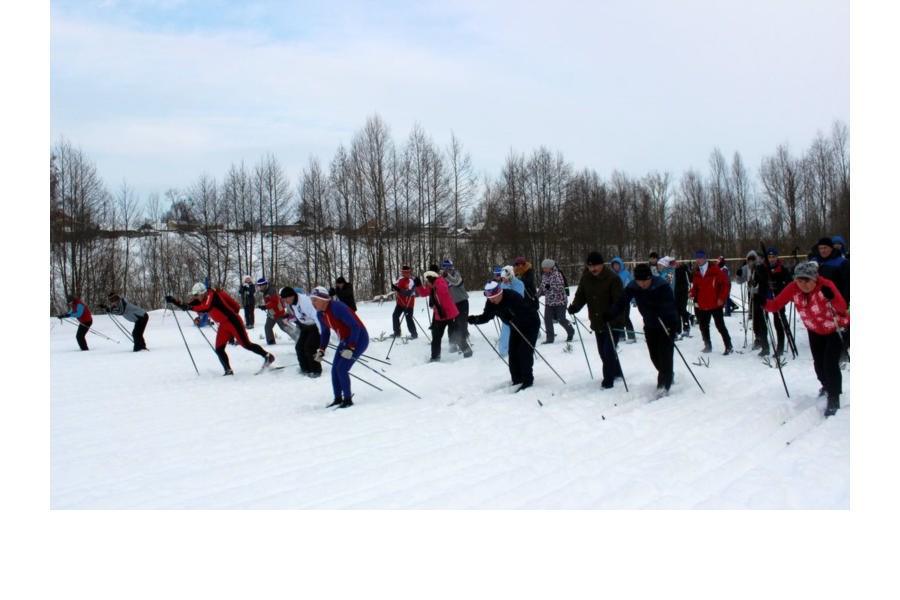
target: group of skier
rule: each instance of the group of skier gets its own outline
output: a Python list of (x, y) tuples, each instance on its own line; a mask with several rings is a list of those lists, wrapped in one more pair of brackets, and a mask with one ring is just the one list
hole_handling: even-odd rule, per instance
[[(726, 307), (731, 300), (731, 284), (723, 259), (712, 263), (704, 250), (695, 251), (693, 268), (653, 253), (630, 272), (618, 256), (608, 264), (598, 251), (589, 252), (571, 303), (567, 280), (552, 258), (541, 261), (541, 280), (536, 282), (533, 265), (521, 256), (505, 267), (495, 266), (483, 291), (486, 301), (480, 314), (470, 314), (466, 286), (450, 260), (432, 265), (418, 278), (406, 264), (391, 284), (396, 304), (392, 317), (393, 337), (401, 337), (401, 319), (405, 320), (410, 340), (419, 338), (414, 311), (416, 297), (428, 297), (431, 361), (440, 361), (443, 335), (447, 331), (451, 350), (472, 357), (468, 325), (480, 326), (496, 318), (503, 324), (495, 351), (507, 362), (512, 385), (524, 390), (534, 384), (533, 362), (541, 326), (539, 298), (543, 297), (544, 344), (554, 343), (556, 323), (566, 332), (566, 342), (571, 342), (576, 332), (566, 315), (578, 322), (577, 314), (585, 307), (602, 366), (601, 388), (610, 390), (623, 375), (616, 348), (621, 339), (634, 340), (635, 332), (628, 313), (635, 305), (642, 316), (648, 353), (657, 374), (657, 397), (667, 396), (673, 383), (673, 359), (676, 341), (689, 334), (694, 321), (699, 326), (705, 354), (712, 351), (710, 324), (714, 323), (724, 343), (724, 356), (735, 350), (724, 320)], [(225, 292), (196, 282), (186, 303), (168, 294), (165, 300), (174, 307), (209, 315), (217, 325), (214, 349), (227, 376), (233, 374), (225, 347), (233, 342), (262, 357), (264, 370), (275, 361), (274, 355), (250, 340), (247, 330), (253, 326), (256, 308), (266, 311), (266, 343), (275, 344), (275, 324), (291, 336), (302, 375), (319, 378), (333, 331), (336, 338), (331, 369), (334, 397), (330, 406), (344, 408), (354, 405), (349, 371), (369, 345), (368, 331), (357, 312), (351, 284), (340, 276), (331, 290), (318, 286), (307, 294), (302, 288), (284, 287), (277, 291), (264, 277), (255, 282), (247, 275), (239, 291), (241, 303)], [(763, 259), (752, 249), (736, 272), (735, 282), (747, 285), (747, 310), (759, 355), (781, 361), (787, 337), (793, 347), (784, 307), (791, 301), (807, 329), (821, 395), (827, 396), (826, 417), (838, 411), (842, 389), (840, 362), (849, 359), (849, 260), (843, 251), (843, 239), (838, 248), (830, 237), (820, 239), (809, 259), (796, 265), (792, 274), (774, 247), (762, 249)], [(147, 350), (143, 334), (149, 319), (147, 311), (112, 292), (100, 308), (133, 322), (134, 351)], [(78, 320), (76, 338), (81, 349), (87, 350), (86, 335), (92, 324), (92, 314), (83, 301), (70, 294), (68, 312), (58, 315)], [(773, 314), (775, 335), (769, 330), (769, 313)], [(693, 298), (693, 315), (688, 308), (689, 298)]]

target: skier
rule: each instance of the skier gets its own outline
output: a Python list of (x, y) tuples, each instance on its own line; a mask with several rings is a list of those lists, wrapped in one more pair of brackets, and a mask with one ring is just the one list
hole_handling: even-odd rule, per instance
[[(504, 290), (511, 290), (525, 298), (525, 290), (524, 283), (516, 277), (513, 265), (506, 265), (500, 269), (499, 277), (499, 281)], [(502, 357), (507, 357), (509, 350), (510, 329), (509, 325), (501, 320), (500, 336), (497, 349)]]
[(122, 298), (116, 292), (112, 292), (108, 296), (109, 305), (102, 304), (99, 306), (109, 313), (122, 316), (126, 320), (135, 323), (132, 331), (133, 351), (136, 352), (147, 349), (143, 334), (149, 319), (149, 314), (145, 309)]
[(244, 318), (247, 330), (253, 329), (255, 324), (256, 294), (256, 287), (251, 277), (246, 275), (240, 288), (239, 293), (241, 300), (241, 304), (244, 310)]
[(539, 309), (538, 303), (534, 269), (531, 263), (521, 256), (514, 260), (515, 275), (523, 282), (525, 291), (523, 296), (526, 301), (535, 310)]
[(765, 311), (778, 312), (789, 302), (793, 302), (807, 330), (816, 375), (822, 386), (818, 395), (827, 395), (826, 417), (833, 416), (840, 407), (840, 395), (842, 391), (842, 376), (840, 366), (840, 358), (844, 348), (841, 329), (849, 326), (850, 318), (846, 301), (835, 284), (819, 274), (818, 264), (813, 261), (798, 264), (794, 271), (794, 280), (777, 296), (765, 304)]
[(704, 345), (702, 352), (707, 353), (712, 351), (710, 332), (710, 320), (714, 320), (715, 325), (721, 336), (725, 346), (724, 355), (728, 355), (734, 352), (729, 333), (724, 322), (723, 309), (729, 294), (730, 284), (727, 277), (718, 266), (709, 263), (706, 252), (699, 249), (695, 254), (696, 266), (694, 270), (689, 295), (694, 298), (696, 317), (701, 333)]
[(86, 304), (78, 297), (72, 294), (67, 294), (66, 299), (69, 310), (56, 316), (61, 320), (70, 317), (77, 319), (79, 324), (76, 333), (76, 340), (81, 351), (88, 351), (89, 349), (86, 340), (86, 336), (92, 324), (92, 315)]
[(620, 297), (604, 316), (607, 321), (612, 320), (629, 306), (632, 301), (636, 301), (639, 311), (643, 317), (645, 338), (651, 361), (658, 372), (657, 383), (657, 398), (668, 395), (673, 379), (673, 364), (674, 342), (679, 323), (679, 316), (671, 286), (660, 276), (653, 276), (648, 264), (638, 264), (634, 271), (634, 280), (627, 285)]
[(400, 272), (400, 276), (391, 283), (391, 287), (396, 293), (396, 304), (392, 315), (393, 335), (395, 338), (401, 336), (400, 323), (401, 315), (405, 317), (406, 324), (412, 340), (418, 337), (413, 313), (415, 302), (415, 283), (412, 277), (411, 267), (407, 265), (403, 265)]
[(691, 284), (691, 268), (689, 264), (676, 261), (675, 266), (674, 296), (680, 317), (680, 322), (676, 339), (681, 339), (684, 337), (691, 337), (690, 330), (695, 317), (687, 310), (687, 306), (689, 297), (689, 291)]
[(484, 288), (484, 294), (486, 298), (484, 309), (481, 315), (470, 315), (467, 322), (476, 325), (486, 323), (496, 316), (513, 329), (510, 335), (508, 365), (512, 385), (519, 385), (518, 391), (531, 387), (534, 382), (533, 370), (534, 348), (540, 327), (540, 322), (537, 313), (529, 303), (517, 293), (503, 289), (502, 285), (494, 281), (489, 281)]
[(328, 290), (317, 285), (308, 296), (317, 312), (321, 335), (319, 347), (315, 355), (315, 361), (323, 360), (330, 338), (330, 332), (333, 330), (338, 338), (334, 359), (332, 363), (331, 376), (334, 398), (329, 407), (347, 408), (353, 405), (351, 384), (349, 372), (355, 362), (368, 349), (369, 337), (365, 326), (356, 312), (339, 299), (333, 300)]
[[(769, 298), (777, 296), (792, 280), (792, 274), (789, 268), (783, 262), (776, 247), (768, 247), (767, 252), (770, 293)], [(783, 308), (774, 315), (773, 320), (777, 338), (776, 345), (776, 352), (772, 355), (777, 358), (783, 355), (785, 340), (785, 333), (788, 328), (785, 311)]]
[(624, 319), (620, 316), (612, 320), (607, 320), (603, 316), (622, 294), (623, 290), (622, 280), (612, 271), (606, 268), (602, 255), (598, 252), (592, 250), (587, 257), (585, 267), (572, 302), (568, 308), (568, 312), (573, 315), (587, 304), (591, 329), (596, 333), (597, 345), (602, 364), (603, 377), (601, 383), (602, 389), (612, 389), (615, 378), (623, 376), (615, 348), (621, 336), (619, 329), (624, 328)]
[(565, 277), (558, 268), (554, 260), (548, 258), (543, 260), (541, 264), (542, 272), (540, 285), (537, 291), (537, 297), (545, 296), (544, 319), (546, 334), (545, 344), (552, 344), (555, 338), (554, 323), (557, 322), (563, 327), (567, 334), (566, 343), (571, 342), (575, 334), (574, 329), (566, 317), (566, 308), (568, 301), (567, 287)]
[(208, 313), (211, 318), (219, 324), (215, 341), (214, 350), (224, 369), (224, 375), (229, 376), (233, 374), (225, 348), (230, 341), (234, 340), (244, 348), (263, 357), (263, 364), (260, 370), (268, 368), (275, 360), (275, 356), (251, 341), (239, 313), (241, 306), (236, 300), (224, 291), (206, 287), (203, 283), (197, 282), (191, 289), (191, 299), (188, 303), (184, 303), (170, 295), (165, 296), (166, 301), (186, 311), (192, 310), (198, 313)]
[[(295, 342), (299, 336), (298, 330), (291, 322), (291, 315), (285, 309), (277, 287), (263, 277), (256, 281), (257, 291), (263, 295), (263, 303), (257, 307), (266, 313), (266, 321), (264, 327), (266, 341), (268, 345), (276, 345), (276, 340), (274, 330), (275, 324)], [(299, 292), (303, 292), (302, 287)]]
[(418, 296), (429, 296), (429, 305), (433, 308), (431, 351), (430, 362), (440, 361), (441, 355), (441, 343), (445, 330), (458, 314), (458, 309), (452, 298), (447, 281), (434, 270), (429, 270), (424, 273), (425, 283), (415, 277), (416, 292)]
[(309, 297), (302, 290), (284, 286), (279, 293), (280, 300), (284, 302), (287, 308), (295, 318), (298, 324), (299, 333), (295, 345), (295, 351), (302, 374), (315, 378), (319, 377), (322, 372), (321, 362), (315, 359), (316, 353), (321, 344), (317, 313)]
[[(610, 263), (611, 268), (619, 277), (622, 281), (623, 289), (633, 280), (633, 276), (631, 272), (624, 267), (624, 263), (620, 257), (614, 257)], [(624, 316), (625, 320), (625, 330), (627, 343), (636, 343), (636, 337), (633, 324), (630, 318), (631, 303), (626, 308)]]
[(461, 274), (455, 269), (451, 260), (447, 259), (442, 262), (441, 269), (441, 275), (447, 282), (451, 297), (457, 308), (458, 314), (448, 326), (448, 336), (452, 351), (461, 351), (464, 358), (472, 357), (473, 352), (468, 342), (467, 318), (469, 313), (468, 293), (465, 287)]
[(345, 304), (356, 313), (357, 307), (352, 284), (347, 281), (343, 276), (339, 276), (335, 281), (335, 286), (328, 291), (330, 296), (335, 297)]
[(753, 249), (746, 254), (746, 263), (741, 267), (739, 280), (746, 281), (751, 308), (751, 317), (753, 324), (753, 330), (755, 339), (753, 349), (760, 349), (758, 356), (764, 357), (768, 356), (770, 349), (768, 337), (768, 330), (763, 307), (766, 301), (772, 297), (769, 279), (768, 268), (758, 260), (758, 255)]

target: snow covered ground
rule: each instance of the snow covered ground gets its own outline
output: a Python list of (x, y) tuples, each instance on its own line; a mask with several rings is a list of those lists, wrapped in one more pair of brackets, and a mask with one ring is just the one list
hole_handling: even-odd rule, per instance
[[(441, 363), (428, 363), (428, 340), (372, 342), (366, 363), (354, 366), (354, 380), (355, 406), (348, 410), (326, 410), (332, 395), (328, 368), (318, 381), (298, 375), (296, 357), (285, 335), (272, 349), (283, 369), (255, 376), (260, 357), (233, 345), (228, 350), (236, 376), (226, 378), (209, 346), (183, 312), (178, 315), (200, 375), (195, 371), (171, 312), (153, 311), (146, 336), (150, 351), (136, 354), (108, 316), (96, 315), (94, 328), (116, 341), (89, 334), (90, 352), (77, 351), (73, 325), (50, 320), (51, 424), (51, 507), (106, 509), (262, 508), (441, 509), (635, 509), (850, 508), (850, 429), (853, 395), (850, 374), (846, 371), (841, 411), (826, 421), (804, 330), (797, 320), (799, 356), (784, 367), (788, 398), (777, 369), (766, 366), (744, 343), (741, 314), (726, 318), (736, 348), (745, 353), (722, 357), (722, 339), (713, 331), (714, 351), (702, 365), (700, 332), (678, 345), (706, 393), (702, 392), (676, 354), (676, 382), (669, 397), (653, 402), (656, 376), (643, 343), (620, 344), (619, 350), (628, 388), (599, 389), (599, 360), (593, 336), (582, 330), (593, 380), (577, 337), (567, 353), (560, 327), (556, 343), (537, 347), (559, 376), (537, 357), (534, 389), (511, 392), (507, 367), (487, 344), (498, 337), (493, 324), (470, 329), (475, 355), (467, 359), (445, 351)], [(359, 312), (374, 339), (391, 332), (392, 304), (360, 302)], [(484, 298), (471, 293), (472, 312), (481, 313)], [(427, 326), (424, 302), (418, 302), (416, 319)], [(640, 331), (640, 314), (633, 309), (632, 318)], [(261, 342), (260, 325), (250, 333)]]
[[(691, 365), (707, 393), (702, 394), (677, 355), (672, 396), (652, 402), (655, 377), (642, 343), (619, 345), (629, 389), (601, 390), (588, 371), (580, 344), (567, 353), (562, 342), (537, 348), (566, 381), (565, 385), (540, 359), (535, 360), (536, 387), (515, 395), (509, 392), (507, 368), (473, 327), (474, 357), (446, 356), (441, 364), (429, 364), (427, 340), (395, 344), (385, 365), (390, 341), (371, 343), (368, 364), (352, 371), (384, 392), (354, 379), (355, 407), (337, 411), (323, 408), (332, 399), (328, 375), (314, 381), (297, 375), (291, 346), (282, 338), (273, 349), (284, 369), (256, 376), (259, 358), (237, 347), (228, 348), (237, 375), (227, 379), (200, 333), (178, 314), (201, 375), (195, 372), (171, 312), (153, 311), (146, 336), (151, 351), (135, 354), (107, 316), (98, 314), (94, 326), (120, 343), (90, 335), (91, 352), (77, 351), (73, 326), (49, 319), (48, 386), (37, 389), (48, 397), (49, 428), (5, 437), (8, 458), (30, 451), (47, 462), (9, 461), (38, 494), (26, 505), (56, 508), (39, 521), (12, 519), (15, 576), (38, 597), (86, 594), (93, 598), (263, 598), (285, 597), (522, 598), (653, 597), (674, 592), (697, 598), (867, 597), (880, 592), (891, 553), (875, 550), (892, 539), (895, 491), (890, 458), (890, 431), (858, 433), (859, 415), (878, 420), (865, 403), (853, 407), (853, 396), (878, 399), (875, 362), (854, 356), (854, 374), (845, 370), (843, 409), (825, 421), (804, 333), (798, 324), (799, 357), (783, 369), (791, 396), (787, 399), (778, 373), (749, 352), (724, 357), (715, 331), (709, 366)], [(360, 313), (374, 337), (390, 332), (391, 305), (360, 302)], [(852, 510), (442, 510), (449, 509), (847, 509), (851, 507), (851, 422), (854, 430)], [(743, 350), (742, 318), (739, 313), (726, 319), (737, 348)], [(679, 344), (689, 363), (698, 362), (700, 341), (696, 336)], [(854, 339), (879, 341), (861, 312)], [(368, 509), (364, 510), (59, 510), (64, 509)], [(592, 335), (584, 337), (595, 378), (600, 364)], [(484, 299), (472, 292), (471, 311), (480, 313)], [(422, 397), (418, 399), (380, 376), (380, 372)], [(497, 330), (489, 324), (481, 329), (492, 343)]]

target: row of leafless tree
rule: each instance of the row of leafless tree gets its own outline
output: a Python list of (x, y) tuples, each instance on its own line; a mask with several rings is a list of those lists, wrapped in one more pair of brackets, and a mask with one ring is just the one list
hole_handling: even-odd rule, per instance
[(575, 171), (562, 155), (540, 147), (528, 156), (511, 153), (497, 176), (479, 180), (460, 141), (453, 135), (448, 146), (441, 148), (417, 125), (402, 144), (395, 143), (386, 124), (377, 115), (370, 118), (347, 147), (340, 146), (327, 166), (312, 158), (293, 183), (275, 156), (264, 156), (256, 165), (232, 164), (220, 181), (203, 174), (189, 187), (140, 201), (126, 183), (111, 193), (86, 155), (63, 139), (52, 149), (50, 165), (51, 309), (57, 310), (65, 293), (73, 292), (98, 303), (113, 289), (148, 307), (159, 307), (166, 292), (181, 292), (207, 276), (212, 285), (235, 291), (243, 275), (263, 276), (279, 285), (328, 285), (340, 274), (354, 283), (359, 298), (385, 293), (403, 263), (419, 271), (450, 257), (474, 289), (487, 279), (491, 267), (522, 255), (535, 263), (554, 257), (571, 279), (577, 277), (587, 251), (594, 250), (629, 261), (644, 260), (651, 250), (684, 258), (699, 249), (738, 258), (763, 241), (779, 246), (785, 254), (798, 247), (804, 252), (821, 236), (840, 232), (849, 243), (849, 131), (842, 123), (834, 123), (829, 137), (821, 133), (801, 156), (794, 157), (785, 145), (763, 160), (755, 177), (737, 152), (730, 161), (717, 149), (711, 153), (708, 173), (689, 169), (677, 181), (667, 172), (635, 177), (616, 171), (605, 181), (594, 170)]

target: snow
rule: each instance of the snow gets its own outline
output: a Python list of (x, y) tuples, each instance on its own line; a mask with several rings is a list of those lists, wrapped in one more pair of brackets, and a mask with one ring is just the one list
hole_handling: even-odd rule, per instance
[[(762, 560), (752, 543), (761, 532), (816, 541), (821, 534), (818, 515), (829, 514), (836, 533), (846, 526), (851, 504), (851, 425), (854, 412), (851, 373), (845, 369), (841, 411), (825, 420), (805, 332), (797, 319), (798, 356), (784, 366), (788, 398), (777, 369), (769, 367), (745, 347), (741, 313), (725, 318), (738, 354), (723, 357), (721, 339), (713, 327), (709, 366), (701, 365), (699, 331), (678, 344), (706, 393), (702, 393), (677, 354), (672, 395), (654, 401), (656, 376), (643, 343), (618, 345), (628, 388), (599, 389), (599, 359), (593, 335), (581, 330), (594, 377), (590, 377), (578, 336), (568, 353), (559, 326), (555, 344), (536, 347), (565, 383), (537, 356), (534, 388), (512, 394), (507, 369), (473, 325), (469, 328), (475, 356), (467, 359), (444, 350), (441, 363), (428, 363), (428, 340), (374, 341), (352, 373), (384, 391), (353, 378), (354, 407), (342, 410), (324, 408), (332, 398), (329, 367), (318, 381), (299, 375), (291, 341), (277, 329), (276, 364), (286, 368), (255, 375), (262, 359), (238, 346), (227, 347), (236, 375), (227, 378), (201, 333), (180, 310), (177, 315), (200, 373), (196, 374), (172, 312), (154, 310), (145, 334), (150, 352), (135, 353), (107, 315), (95, 315), (95, 329), (116, 341), (89, 334), (90, 353), (77, 351), (73, 326), (49, 319), (50, 441), (50, 509), (140, 509), (143, 540), (166, 547), (168, 565), (196, 558), (195, 543), (211, 564), (199, 563), (199, 572), (216, 574), (222, 565), (283, 569), (288, 581), (300, 563), (315, 567), (308, 582), (325, 580), (326, 592), (382, 585), (413, 597), (470, 597), (469, 583), (434, 581), (447, 566), (465, 567), (465, 581), (482, 578), (476, 597), (522, 595), (573, 597), (587, 590), (576, 579), (543, 581), (533, 569), (599, 569), (583, 552), (616, 568), (608, 583), (625, 581), (628, 590), (670, 590), (678, 584), (701, 590), (681, 569), (684, 548), (699, 543), (707, 562), (720, 568), (701, 588), (734, 590), (737, 597), (768, 587), (721, 578), (744, 572), (737, 562)], [(91, 532), (99, 514), (122, 522), (121, 512), (54, 510), (60, 531)], [(358, 311), (373, 338), (390, 333), (391, 303), (360, 302)], [(247, 572), (250, 581), (216, 582), (223, 592), (260, 598), (274, 581), (258, 581)], [(100, 553), (127, 574), (137, 568), (104, 542)], [(800, 560), (788, 547), (765, 547), (765, 561)], [(400, 584), (377, 566), (402, 569), (394, 555), (413, 565)], [(502, 584), (491, 565), (526, 571)], [(663, 579), (646, 578), (646, 560), (660, 561)], [(843, 509), (837, 511), (715, 511), (706, 509)], [(114, 526), (100, 538), (137, 543)], [(480, 313), (485, 299), (472, 292), (469, 312)], [(341, 569), (346, 560), (360, 575), (346, 581)], [(181, 591), (204, 594), (209, 588), (194, 582)], [(494, 343), (498, 329), (489, 323), (480, 330)], [(173, 572), (194, 581), (192, 569), (175, 565)], [(415, 318), (427, 326), (424, 302), (419, 301)], [(56, 554), (79, 546), (64, 536)], [(314, 511), (236, 511), (232, 509), (319, 509)], [(262, 318), (250, 336), (262, 344)], [(639, 332), (642, 318), (635, 308), (630, 314)], [(65, 569), (76, 581), (86, 577), (73, 567)], [(298, 563), (280, 555), (285, 543)], [(147, 509), (230, 509), (155, 512)], [(733, 532), (748, 536), (735, 549)], [(166, 595), (161, 583), (147, 588)], [(810, 583), (792, 589), (808, 593)], [(719, 555), (724, 539), (730, 553)], [(234, 543), (249, 535), (249, 546)]]
[[(77, 351), (73, 326), (51, 319), (51, 508), (282, 509), (298, 508), (333, 509), (635, 509), (849, 508), (852, 385), (846, 372), (841, 411), (826, 421), (802, 323), (797, 332), (799, 355), (782, 369), (791, 395), (787, 397), (777, 369), (766, 366), (744, 343), (740, 312), (726, 319), (739, 355), (721, 356), (722, 343), (714, 329), (709, 367), (700, 362), (700, 332), (678, 344), (706, 393), (702, 392), (676, 353), (676, 382), (669, 397), (654, 402), (656, 376), (642, 342), (618, 346), (628, 389), (619, 381), (613, 390), (600, 390), (598, 379), (592, 379), (578, 338), (567, 353), (561, 327), (555, 344), (538, 344), (537, 349), (559, 376), (536, 356), (534, 388), (513, 394), (506, 366), (488, 345), (498, 337), (493, 324), (470, 329), (475, 355), (467, 360), (444, 349), (441, 363), (428, 363), (428, 340), (374, 341), (351, 373), (384, 391), (353, 378), (355, 407), (345, 410), (325, 409), (332, 397), (328, 366), (317, 381), (299, 375), (291, 341), (282, 333), (272, 350), (283, 369), (256, 375), (261, 358), (237, 346), (227, 347), (236, 376), (227, 378), (203, 336), (214, 337), (211, 329), (197, 330), (183, 313), (177, 315), (200, 373), (195, 371), (171, 312), (153, 311), (146, 336), (150, 351), (136, 354), (108, 316), (96, 314), (94, 328), (114, 341), (89, 333), (90, 353)], [(359, 313), (374, 339), (391, 332), (391, 303), (359, 303)], [(601, 370), (593, 334), (581, 330), (594, 378)], [(471, 312), (480, 314), (485, 300), (472, 292)], [(417, 303), (416, 319), (427, 326), (424, 302)], [(264, 344), (259, 324), (250, 337)], [(634, 309), (631, 315), (640, 331), (640, 315)]]

